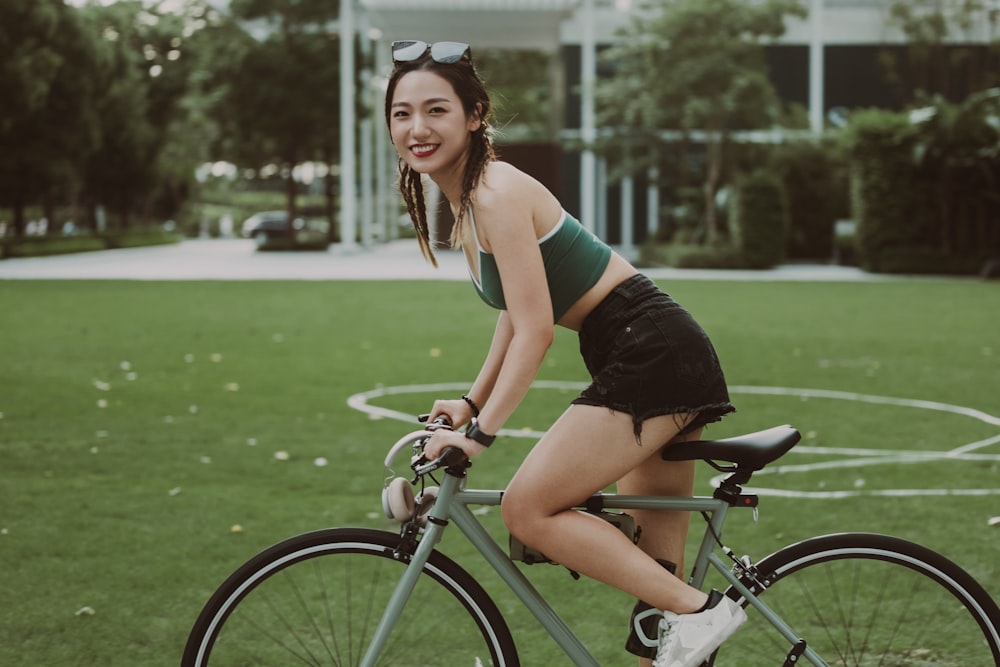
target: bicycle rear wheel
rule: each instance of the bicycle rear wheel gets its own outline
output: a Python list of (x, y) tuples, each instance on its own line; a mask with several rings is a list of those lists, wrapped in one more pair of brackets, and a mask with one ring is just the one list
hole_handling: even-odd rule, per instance
[[(976, 581), (953, 562), (926, 548), (898, 538), (868, 534), (839, 534), (815, 538), (783, 548), (758, 563), (758, 580), (764, 582), (765, 589), (743, 582), (796, 631), (830, 665), (849, 667), (889, 666), (900, 667), (1000, 667), (1000, 613), (996, 604)], [(791, 647), (761, 615), (748, 609), (748, 623), (719, 649), (713, 666), (772, 667), (782, 664)], [(746, 605), (739, 593), (731, 589), (726, 594)], [(801, 658), (795, 664), (807, 664)]]
[[(361, 528), (325, 529), (293, 537), (258, 554), (232, 574), (208, 601), (190, 633), (182, 663), (183, 667), (289, 666), (296, 665), (349, 667), (359, 665), (388, 601), (407, 564), (392, 555), (401, 538), (393, 533)], [(516, 651), (509, 629), (493, 601), (476, 581), (455, 562), (434, 551), (377, 664), (381, 666), (400, 665), (433, 665), (518, 667)]]

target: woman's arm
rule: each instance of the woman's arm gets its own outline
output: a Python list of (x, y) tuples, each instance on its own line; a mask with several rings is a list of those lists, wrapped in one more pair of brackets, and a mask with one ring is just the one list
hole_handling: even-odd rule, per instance
[(484, 184), (479, 188), (476, 204), (476, 222), (481, 238), (493, 255), (501, 278), (507, 310), (506, 314), (505, 351), (492, 350), (488, 358), (500, 362), (488, 404), (483, 407), (478, 421), (480, 430), (488, 434), (494, 434), (499, 431), (527, 393), (540, 367), (554, 336), (553, 312), (535, 224), (535, 216), (550, 216), (554, 222), (561, 209), (554, 197), (534, 180), (509, 165), (494, 162)]
[(555, 324), (552, 320), (552, 305), (545, 277), (545, 270), (530, 216), (519, 216), (504, 223), (490, 220), (491, 216), (481, 214), (478, 218), (487, 220), (483, 226), (490, 241), (490, 249), (497, 264), (507, 306), (506, 317), (509, 333), (489, 401), (479, 417), (479, 429), (485, 433), (494, 434), (500, 430), (528, 392), (552, 342)]
[[(484, 407), (488, 401), (495, 385), (507, 351), (513, 332), (507, 311), (501, 311), (487, 356), (476, 379), (466, 394), (478, 408)], [(436, 400), (430, 414), (431, 421), (442, 415), (446, 415), (455, 428), (462, 426), (475, 416), (470, 405), (463, 399), (458, 400)]]
[(480, 408), (485, 406), (493, 391), (511, 340), (513, 332), (508, 312), (501, 310), (487, 356), (477, 377), (470, 389), (468, 395)]
[[(554, 338), (553, 312), (534, 221), (536, 211), (555, 221), (562, 209), (552, 195), (531, 178), (509, 166), (494, 163), (485, 184), (480, 187), (476, 202), (476, 226), (481, 239), (496, 261), (502, 284), (507, 308), (501, 316), (486, 361), (469, 394), (482, 410), (477, 424), (483, 433), (496, 435), (526, 395)], [(481, 452), (483, 447), (461, 435), (438, 432), (428, 446), (428, 456), (435, 456), (446, 446), (460, 446), (470, 457)], [(480, 391), (487, 391), (489, 402), (479, 403)]]

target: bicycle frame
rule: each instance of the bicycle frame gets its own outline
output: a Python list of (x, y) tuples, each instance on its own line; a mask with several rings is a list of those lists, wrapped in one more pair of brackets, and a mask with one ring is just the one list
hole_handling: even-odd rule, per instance
[[(374, 665), (416, 584), (424, 565), (441, 539), (447, 522), (453, 522), (573, 662), (584, 667), (600, 667), (598, 662), (473, 514), (468, 506), (499, 506), (503, 492), (494, 490), (464, 490), (465, 477), (449, 473), (444, 476), (424, 534), (394, 592), (362, 662), (362, 667), (370, 667)], [(689, 582), (698, 589), (703, 585), (709, 566), (717, 570), (726, 581), (742, 594), (747, 601), (788, 640), (792, 648), (801, 645), (801, 639), (783, 620), (741, 583), (738, 577), (716, 553), (716, 536), (721, 536), (730, 505), (724, 500), (708, 497), (627, 496), (611, 494), (599, 494), (594, 497), (603, 509), (632, 509), (669, 510), (710, 513), (710, 518), (697, 555)], [(817, 667), (826, 667), (826, 663), (808, 647), (801, 655)]]

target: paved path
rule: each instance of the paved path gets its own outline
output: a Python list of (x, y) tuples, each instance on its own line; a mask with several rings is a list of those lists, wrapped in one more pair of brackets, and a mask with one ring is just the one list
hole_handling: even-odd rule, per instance
[[(336, 245), (326, 252), (257, 252), (252, 241), (241, 239), (185, 240), (181, 244), (81, 253), (57, 256), (0, 260), (0, 279), (231, 280), (468, 280), (463, 254), (453, 251), (438, 252), (439, 268), (435, 268), (423, 260), (415, 240), (401, 240), (366, 248), (347, 249)], [(655, 279), (700, 280), (809, 281), (892, 281), (900, 277), (865, 273), (855, 267), (820, 265), (786, 265), (767, 271), (730, 270), (645, 269), (644, 273)]]

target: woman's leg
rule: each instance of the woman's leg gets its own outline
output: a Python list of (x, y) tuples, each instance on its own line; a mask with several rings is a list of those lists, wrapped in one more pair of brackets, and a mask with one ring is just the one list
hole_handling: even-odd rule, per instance
[[(684, 562), (685, 548), (690, 521), (690, 512), (651, 510), (629, 510), (641, 530), (638, 546), (653, 558), (669, 561), (676, 565), (676, 578), (686, 581)], [(668, 496), (688, 497), (693, 494), (695, 461), (664, 461), (659, 455), (648, 458), (623, 476), (618, 482), (617, 491), (625, 495)], [(698, 429), (687, 434), (674, 438), (670, 443), (700, 439), (703, 429)], [(639, 658), (639, 667), (649, 667), (652, 663), (651, 659)]]
[[(617, 529), (601, 519), (569, 508), (579, 505), (591, 495), (624, 478), (641, 466), (657, 467), (650, 460), (658, 456), (662, 444), (674, 440), (683, 424), (683, 415), (670, 415), (648, 419), (643, 424), (641, 445), (636, 442), (631, 415), (594, 406), (572, 405), (531, 451), (513, 478), (504, 495), (502, 506), (504, 520), (512, 534), (525, 543), (540, 550), (553, 560), (571, 569), (642, 599), (655, 607), (679, 613), (692, 613), (703, 606), (708, 597), (671, 574)], [(680, 485), (690, 489), (691, 472), (679, 467)], [(636, 480), (649, 477), (636, 472)]]
[[(687, 497), (693, 495), (695, 461), (664, 461), (659, 455), (648, 458), (621, 478), (617, 486), (618, 493), (625, 495), (668, 496)], [(684, 580), (684, 554), (690, 519), (690, 512), (652, 510), (629, 510), (642, 530), (639, 547), (654, 558), (667, 560), (677, 565), (676, 576)], [(682, 436), (677, 436), (669, 443), (700, 440), (702, 428)]]

